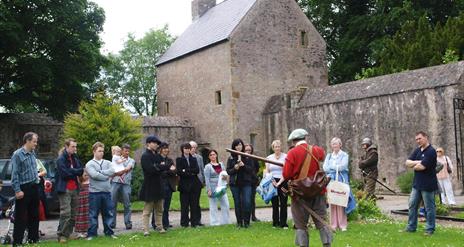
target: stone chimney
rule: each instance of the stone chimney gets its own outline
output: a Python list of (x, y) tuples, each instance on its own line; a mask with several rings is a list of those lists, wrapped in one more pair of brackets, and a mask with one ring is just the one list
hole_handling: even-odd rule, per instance
[(216, 5), (216, 0), (192, 0), (191, 7), (192, 5), (192, 21), (194, 21), (198, 19), (205, 13), (210, 9)]

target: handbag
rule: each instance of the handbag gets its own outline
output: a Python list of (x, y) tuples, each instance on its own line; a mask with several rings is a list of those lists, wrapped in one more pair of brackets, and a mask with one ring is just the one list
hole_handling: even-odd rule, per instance
[(445, 160), (447, 165), (447, 170), (448, 174), (452, 174), (452, 170), (448, 162), (448, 158), (449, 157), (445, 156)]
[(273, 180), (272, 176), (269, 174), (262, 178), (259, 186), (257, 187), (256, 191), (261, 197), (266, 204), (268, 204), (272, 199), (274, 197), (278, 195), (277, 188), (273, 186), (272, 182)]
[(350, 188), (349, 185), (342, 182), (338, 181), (338, 165), (336, 168), (336, 176), (335, 181), (330, 181), (330, 182), (327, 187), (327, 195), (328, 203), (331, 204), (340, 206), (345, 207), (347, 207), (350, 192)]
[(291, 180), (288, 182), (289, 192), (292, 197), (299, 197), (307, 200), (312, 199), (320, 194), (330, 181), (330, 179), (323, 170), (321, 170), (319, 165), (318, 169), (312, 178), (307, 177), (308, 172), (311, 165), (312, 158), (318, 161), (312, 154), (312, 146), (308, 144), (307, 154), (302, 166), (301, 166), (298, 178), (295, 180)]

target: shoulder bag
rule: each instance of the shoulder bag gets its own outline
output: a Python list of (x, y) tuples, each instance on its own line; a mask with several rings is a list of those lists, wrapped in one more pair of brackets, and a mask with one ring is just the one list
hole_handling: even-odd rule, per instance
[(302, 166), (301, 166), (298, 178), (295, 180), (288, 181), (289, 193), (292, 197), (299, 197), (308, 200), (320, 195), (322, 191), (327, 185), (330, 181), (330, 179), (323, 170), (321, 170), (318, 164), (318, 169), (312, 178), (307, 176), (313, 157), (318, 163), (318, 160), (313, 156), (312, 151), (312, 146), (308, 144), (307, 154)]

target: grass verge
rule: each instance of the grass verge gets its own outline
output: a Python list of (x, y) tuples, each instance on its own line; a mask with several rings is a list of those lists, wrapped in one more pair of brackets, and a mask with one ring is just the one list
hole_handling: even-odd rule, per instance
[[(153, 232), (149, 237), (145, 237), (140, 233), (136, 233), (124, 235), (120, 235), (119, 239), (115, 240), (105, 237), (100, 237), (91, 241), (81, 240), (69, 241), (67, 246), (80, 246), (84, 245), (101, 246), (195, 246), (201, 247), (208, 246), (229, 246), (233, 247), (242, 246), (246, 247), (269, 246), (293, 246), (294, 230), (273, 229), (268, 221), (260, 223), (254, 223), (249, 229), (238, 229), (232, 225), (213, 227), (191, 228), (180, 228), (172, 230), (163, 235)], [(405, 223), (400, 223), (388, 221), (383, 221), (379, 222), (358, 222), (350, 223), (347, 232), (335, 232), (333, 246), (350, 246), (354, 247), (381, 246), (450, 246), (462, 246), (464, 239), (464, 231), (461, 229), (439, 227), (434, 235), (430, 237), (423, 237), (423, 228), (419, 228), (416, 233), (404, 233), (400, 231), (405, 227)], [(310, 246), (321, 246), (318, 232), (311, 228), (310, 235)], [(40, 243), (40, 246), (63, 246), (54, 241)]]

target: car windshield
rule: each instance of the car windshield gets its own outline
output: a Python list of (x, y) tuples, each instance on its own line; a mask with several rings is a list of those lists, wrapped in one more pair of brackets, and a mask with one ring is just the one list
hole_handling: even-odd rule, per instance
[(8, 162), (8, 160), (0, 160), (0, 179), (5, 180), (6, 180), (5, 176), (6, 171), (4, 171), (5, 167), (5, 166)]
[(55, 176), (56, 168), (56, 164), (55, 160), (43, 160), (41, 159), (42, 162), (47, 171), (47, 178), (54, 178)]

